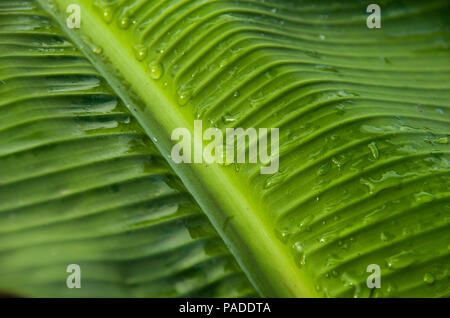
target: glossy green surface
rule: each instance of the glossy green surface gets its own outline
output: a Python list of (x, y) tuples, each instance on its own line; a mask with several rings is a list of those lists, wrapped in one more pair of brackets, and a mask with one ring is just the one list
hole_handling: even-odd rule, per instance
[[(382, 12), (382, 29), (366, 28), (366, 1), (295, 1), (255, 0), (225, 1), (169, 0), (165, 1), (123, 0), (99, 1), (77, 0), (38, 0), (40, 4), (55, 16), (70, 37), (124, 101), (134, 118), (139, 122), (207, 215), (255, 287), (265, 296), (392, 297), (449, 297), (450, 243), (449, 161), (450, 107), (450, 1), (380, 1)], [(174, 128), (187, 127), (192, 133), (194, 119), (202, 119), (206, 130), (208, 125), (224, 130), (228, 127), (276, 127), (280, 129), (280, 171), (273, 175), (260, 175), (259, 165), (176, 165), (169, 158), (171, 147), (170, 135)], [(80, 5), (82, 12), (82, 28), (70, 30), (65, 27), (66, 7), (74, 3)], [(381, 265), (381, 289), (371, 290), (366, 287), (368, 264)]]
[[(161, 297), (184, 296), (228, 297), (257, 295), (209, 222), (136, 121), (98, 73), (61, 32), (60, 28), (33, 1), (1, 1), (0, 6), (0, 277), (0, 290), (14, 295), (40, 297)], [(81, 289), (69, 289), (66, 285), (68, 264), (78, 264), (81, 268)]]

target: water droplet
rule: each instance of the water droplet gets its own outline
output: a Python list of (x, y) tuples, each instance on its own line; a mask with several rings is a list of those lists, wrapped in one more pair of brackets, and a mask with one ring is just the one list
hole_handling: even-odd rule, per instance
[(371, 152), (373, 158), (377, 160), (379, 157), (379, 151), (377, 147), (375, 140), (374, 142), (371, 142), (368, 146)]
[(97, 55), (101, 54), (103, 51), (101, 47), (94, 45), (92, 48), (92, 52)]
[(359, 94), (351, 92), (348, 92), (344, 90), (339, 90), (337, 93), (338, 97), (354, 97), (359, 96)]
[(328, 72), (330, 72), (339, 73), (339, 72), (335, 67), (328, 65), (317, 64), (316, 66), (315, 64), (315, 68), (321, 71)]
[(353, 297), (356, 298), (366, 298), (370, 297), (371, 289), (367, 288), (366, 289), (364, 284), (359, 283), (359, 281), (357, 277), (357, 275), (348, 273), (343, 273), (341, 277), (342, 283), (343, 281), (344, 286), (351, 287), (353, 288)]
[(383, 231), (380, 235), (380, 239), (383, 241), (389, 241), (393, 239), (394, 238), (393, 235), (386, 231)]
[(435, 197), (431, 194), (427, 192), (422, 192), (414, 194), (414, 198), (416, 202), (421, 203), (429, 202), (433, 200), (434, 198)]
[(272, 175), (266, 179), (264, 185), (264, 189), (268, 189), (280, 183), (284, 180), (285, 176), (285, 171), (280, 171)]
[(361, 178), (360, 181), (360, 183), (366, 186), (367, 186), (369, 193), (369, 194), (373, 194), (373, 193), (375, 189), (375, 187), (373, 183), (363, 178)]
[(335, 106), (335, 107), (337, 111), (336, 113), (341, 116), (345, 114), (346, 110), (346, 105), (344, 104), (339, 104)]
[(190, 97), (189, 96), (187, 93), (180, 93), (178, 96), (177, 101), (178, 105), (182, 106), (186, 105)]
[(446, 137), (440, 137), (433, 140), (434, 143), (441, 144), (448, 144), (449, 142), (449, 138), (445, 136)]
[[(150, 74), (151, 78), (157, 80), (162, 76), (163, 72), (163, 68), (161, 64), (157, 61), (152, 61), (149, 65), (150, 70)], [(167, 86), (166, 84), (165, 86)]]
[(235, 91), (233, 94), (233, 97), (238, 98), (240, 97), (240, 92), (239, 91)]
[(331, 168), (329, 163), (326, 163), (321, 166), (320, 167), (317, 172), (318, 177), (319, 176), (323, 176), (327, 174), (330, 170), (330, 168)]
[(436, 108), (435, 111), (440, 114), (443, 115), (445, 114), (444, 110), (441, 108)]
[(342, 163), (338, 158), (334, 157), (331, 160), (331, 161), (338, 169), (340, 171), (343, 165)]
[(97, 55), (102, 54), (103, 50), (100, 46), (96, 45), (91, 39), (90, 37), (85, 36), (81, 36), (81, 38), (84, 42), (89, 48), (93, 53)]
[(136, 45), (134, 49), (135, 49), (135, 55), (138, 61), (142, 61), (147, 57), (147, 53), (148, 51), (147, 47), (146, 47), (142, 45)]
[(187, 85), (182, 85), (178, 90), (177, 98), (177, 102), (179, 106), (183, 106), (186, 105), (191, 98), (192, 97), (191, 92), (192, 88), (189, 84)]
[(304, 252), (304, 248), (302, 244), (300, 242), (296, 242), (292, 245), (291, 250), (294, 256), (295, 261), (298, 267), (301, 267), (306, 264), (306, 256)]
[(111, 8), (105, 8), (102, 13), (102, 17), (105, 22), (109, 24), (112, 21), (113, 15)]
[(312, 222), (314, 219), (314, 215), (311, 214), (307, 216), (300, 222), (299, 226), (300, 224), (300, 229), (303, 230), (307, 228)]
[(225, 123), (231, 123), (236, 121), (236, 118), (234, 116), (227, 112), (228, 113), (225, 113), (222, 117), (222, 121)]
[(280, 239), (281, 242), (286, 243), (288, 241), (289, 237), (289, 232), (285, 230), (279, 231), (281, 230), (276, 229), (275, 233), (277, 238)]
[(425, 283), (430, 285), (434, 283), (435, 279), (435, 277), (430, 273), (426, 273), (423, 278), (423, 280)]
[(122, 29), (126, 29), (128, 28), (130, 24), (130, 20), (128, 16), (129, 15), (123, 15), (123, 16), (119, 18), (119, 27)]
[(386, 263), (387, 263), (389, 268), (392, 269), (399, 269), (408, 267), (416, 261), (416, 256), (414, 252), (412, 251), (403, 251), (386, 259)]

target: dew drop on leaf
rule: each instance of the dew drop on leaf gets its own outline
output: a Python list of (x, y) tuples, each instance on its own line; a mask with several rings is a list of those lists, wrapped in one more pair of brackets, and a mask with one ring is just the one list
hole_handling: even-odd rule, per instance
[(291, 246), (291, 250), (294, 257), (296, 263), (298, 267), (301, 267), (306, 264), (306, 256), (304, 252), (304, 248), (302, 244), (300, 242), (296, 242)]
[(264, 189), (268, 189), (273, 187), (282, 182), (285, 178), (285, 174), (284, 170), (282, 173), (281, 171), (272, 175), (266, 179), (264, 185)]
[(225, 113), (222, 117), (222, 121), (225, 123), (231, 123), (236, 121), (236, 117), (231, 114), (227, 112), (228, 113)]
[(101, 54), (103, 51), (101, 47), (95, 45), (95, 46), (92, 47), (92, 52), (97, 55)]
[(379, 157), (379, 151), (377, 147), (376, 142), (371, 142), (368, 146), (371, 152), (373, 158), (377, 160)]
[(137, 60), (139, 61), (143, 61), (147, 56), (147, 51), (148, 53), (147, 47), (146, 47), (142, 45), (136, 45), (135, 48), (135, 55)]
[(411, 251), (403, 251), (399, 253), (392, 256), (385, 260), (387, 264), (390, 269), (400, 269), (405, 268), (413, 264), (416, 260), (416, 256), (415, 252)]
[(177, 100), (178, 105), (182, 106), (186, 105), (188, 98), (186, 94), (182, 93), (183, 94), (179, 94)]
[(289, 238), (289, 232), (286, 230), (284, 230), (276, 229), (275, 232), (276, 237), (283, 243), (287, 243), (287, 242)]
[(120, 17), (118, 23), (120, 28), (122, 29), (126, 29), (128, 28), (130, 24), (130, 20), (128, 16), (127, 15), (123, 15), (125, 16)]
[(366, 186), (368, 190), (369, 194), (373, 194), (373, 193), (375, 189), (375, 188), (374, 184), (370, 181), (367, 180), (363, 178), (361, 178), (360, 181), (361, 184)]
[(390, 233), (386, 231), (383, 231), (380, 235), (380, 239), (383, 241), (389, 241), (393, 239), (393, 235)]
[[(152, 79), (158, 80), (163, 74), (163, 68), (161, 64), (157, 60), (153, 61), (149, 64), (150, 71), (150, 75)], [(167, 86), (166, 84), (165, 86)]]
[(426, 273), (423, 278), (423, 280), (425, 283), (430, 285), (434, 283), (435, 279), (433, 275), (430, 273)]
[(105, 22), (109, 24), (112, 20), (112, 18), (113, 14), (111, 9), (109, 8), (105, 8), (102, 13), (102, 17)]

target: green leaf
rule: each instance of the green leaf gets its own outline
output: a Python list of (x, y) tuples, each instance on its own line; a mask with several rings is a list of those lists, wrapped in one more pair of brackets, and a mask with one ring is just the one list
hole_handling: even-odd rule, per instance
[[(0, 289), (16, 295), (60, 297), (118, 297), (217, 296), (226, 297), (255, 295), (254, 290), (209, 222), (136, 121), (94, 68), (73, 46), (43, 11), (30, 1), (3, 1), (0, 5), (0, 121)], [(81, 269), (81, 289), (68, 289), (66, 283), (68, 264), (78, 264)]]
[[(368, 1), (295, 1), (255, 0), (223, 1), (188, 0), (147, 1), (141, 0), (37, 0), (59, 22), (64, 31), (122, 99), (132, 116), (155, 141), (156, 146), (208, 217), (256, 289), (264, 296), (395, 297), (428, 297), (449, 296), (449, 222), (450, 210), (449, 193), (450, 23), (448, 19), (450, 1), (381, 1), (382, 19), (380, 30), (366, 27)], [(260, 173), (261, 164), (175, 164), (170, 158), (172, 146), (171, 135), (175, 128), (186, 128), (194, 136), (194, 119), (203, 120), (203, 130), (213, 126), (225, 132), (227, 128), (279, 128), (280, 166), (277, 174), (265, 175)], [(80, 5), (81, 29), (68, 29), (66, 8), (72, 4)], [(368, 266), (375, 263), (381, 267), (381, 289), (367, 288)], [(97, 84), (87, 75), (79, 78), (85, 89), (95, 89)], [(32, 184), (22, 193), (12, 191), (22, 200), (29, 200)], [(1, 25), (9, 31), (21, 25), (8, 21)], [(30, 19), (25, 24), (32, 30), (38, 21)], [(7, 197), (6, 205), (17, 204), (17, 199)], [(208, 142), (193, 140), (194, 148)], [(7, 149), (17, 147), (13, 141)], [(108, 170), (112, 178), (118, 173)]]

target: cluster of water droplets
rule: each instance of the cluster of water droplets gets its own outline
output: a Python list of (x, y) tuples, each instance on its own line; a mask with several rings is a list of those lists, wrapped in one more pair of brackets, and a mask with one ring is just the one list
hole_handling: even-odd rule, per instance
[[(118, 27), (123, 30), (127, 30), (132, 25), (136, 25), (137, 21), (130, 16), (130, 12), (125, 9), (121, 12), (116, 12), (113, 4), (105, 2), (101, 0), (96, 0), (93, 5), (105, 23), (110, 24), (114, 21), (116, 15), (116, 22)], [(158, 81), (164, 74), (164, 69), (160, 60), (160, 55), (165, 52), (161, 50), (155, 50), (154, 54), (150, 54), (149, 46), (139, 43), (134, 46), (134, 53), (135, 57), (139, 62), (143, 62), (149, 59), (151, 60), (147, 64), (148, 71), (151, 78)], [(96, 54), (101, 54), (102, 52), (101, 48), (94, 49), (92, 51)]]

